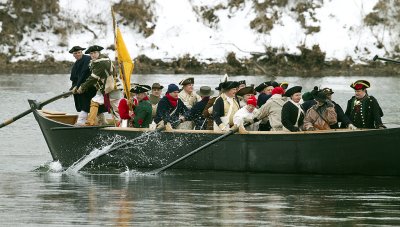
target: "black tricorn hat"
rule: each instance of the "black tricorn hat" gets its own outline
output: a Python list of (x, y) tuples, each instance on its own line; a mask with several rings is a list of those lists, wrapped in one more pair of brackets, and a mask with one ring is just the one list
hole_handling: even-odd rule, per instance
[(201, 86), (199, 91), (195, 92), (200, 96), (209, 96), (213, 95), (214, 91), (213, 92), (209, 86)]
[(233, 88), (237, 88), (239, 85), (240, 84), (236, 81), (225, 81), (227, 82), (223, 82), (221, 85), (221, 88), (226, 91), (231, 89)]
[(162, 89), (165, 87), (163, 86), (158, 83), (153, 83), (151, 88), (154, 89)]
[(240, 80), (242, 81), (238, 81), (239, 85), (243, 85), (241, 84), (246, 85), (246, 81), (244, 80)]
[(268, 85), (266, 84), (269, 82), (264, 82), (260, 84), (255, 88), (255, 91), (260, 92), (264, 90)]
[(136, 93), (137, 94), (147, 92), (151, 90), (151, 87), (148, 85), (138, 85), (136, 86), (132, 88), (131, 88), (130, 92)]
[(254, 94), (255, 92), (254, 87), (250, 86), (246, 87), (245, 87), (239, 90), (236, 94), (239, 96), (243, 96), (247, 94)]
[(69, 50), (69, 53), (73, 54), (72, 53), (80, 50), (84, 50), (87, 49), (79, 46), (75, 46), (73, 47)]
[(96, 45), (92, 45), (94, 46), (90, 46), (85, 52), (85, 54), (86, 54), (96, 51), (100, 51), (104, 49), (103, 47)]
[(188, 78), (181, 80), (182, 81), (178, 84), (183, 86), (189, 84), (194, 84), (194, 78), (190, 77), (191, 78)]
[(219, 83), (218, 87), (217, 87), (214, 89), (220, 91), (222, 87), (222, 84), (225, 82), (220, 82), (222, 83)]
[(284, 96), (289, 97), (291, 97), (293, 94), (301, 92), (302, 88), (301, 86), (295, 86), (293, 87), (289, 88), (291, 89), (286, 90)]

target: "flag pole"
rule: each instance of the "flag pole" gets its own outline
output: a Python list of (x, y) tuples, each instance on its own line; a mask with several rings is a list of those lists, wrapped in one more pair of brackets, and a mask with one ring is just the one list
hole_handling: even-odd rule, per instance
[[(117, 69), (117, 73), (120, 70), (122, 75), (119, 76), (122, 77), (122, 81), (123, 83), (125, 96), (126, 96), (128, 101), (130, 101), (130, 92), (128, 89), (128, 81), (126, 81), (125, 71), (123, 62), (119, 62), (118, 55), (118, 43), (117, 34), (118, 36), (117, 30), (117, 26), (114, 12), (113, 7), (111, 7), (111, 11), (113, 23), (114, 40), (115, 52), (115, 60), (117, 64), (116, 64), (119, 68), (119, 70)], [(129, 104), (129, 108), (131, 109), (132, 108)], [(129, 82), (130, 84), (130, 81)]]

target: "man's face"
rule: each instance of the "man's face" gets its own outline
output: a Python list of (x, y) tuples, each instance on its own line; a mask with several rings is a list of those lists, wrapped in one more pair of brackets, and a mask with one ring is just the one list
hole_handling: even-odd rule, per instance
[(191, 94), (193, 91), (193, 86), (195, 85), (191, 84), (188, 84), (183, 86), (183, 90), (189, 94)]
[(249, 113), (252, 113), (256, 107), (252, 105), (248, 105), (250, 104), (246, 105), (246, 107)]
[(247, 101), (252, 95), (253, 94), (246, 94), (243, 96), (243, 99), (246, 103)]
[(355, 96), (357, 99), (361, 99), (365, 96), (366, 92), (367, 91), (360, 89), (362, 90), (355, 90)]
[(174, 98), (178, 98), (179, 92), (180, 91), (176, 91), (169, 93), (171, 97), (172, 96)]
[(270, 95), (272, 94), (272, 90), (275, 88), (273, 86), (269, 86), (264, 89), (265, 93), (265, 94)]
[(229, 97), (233, 98), (235, 95), (238, 89), (237, 88), (233, 88), (229, 90), (224, 93)]
[(294, 94), (291, 96), (291, 99), (294, 101), (292, 102), (299, 103), (301, 99), (301, 93), (299, 92)]
[(139, 101), (143, 100), (147, 95), (144, 91), (143, 93), (138, 93), (136, 96), (136, 97), (138, 100)]
[(80, 60), (81, 59), (83, 55), (82, 50), (78, 50), (80, 51), (75, 51), (74, 50), (73, 55), (76, 60)]
[(99, 58), (100, 52), (98, 51), (93, 51), (95, 52), (90, 52), (90, 56), (92, 60), (97, 60)]
[(161, 89), (155, 88), (153, 88), (152, 91), (152, 95), (159, 97), (160, 97), (161, 93)]

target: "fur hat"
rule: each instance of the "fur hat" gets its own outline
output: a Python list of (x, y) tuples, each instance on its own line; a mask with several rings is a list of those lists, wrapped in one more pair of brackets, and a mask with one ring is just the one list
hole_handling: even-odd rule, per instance
[(323, 91), (322, 90), (318, 91), (314, 96), (314, 99), (319, 102), (326, 102), (327, 98), (327, 94)]

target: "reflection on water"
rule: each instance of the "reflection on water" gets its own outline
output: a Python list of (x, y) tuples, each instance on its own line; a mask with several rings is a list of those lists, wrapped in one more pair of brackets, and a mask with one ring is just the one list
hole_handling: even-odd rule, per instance
[[(130, 226), (137, 224), (141, 226), (231, 226), (235, 225), (246, 226), (319, 226), (327, 224), (335, 226), (342, 225), (348, 226), (375, 225), (379, 224), (394, 225), (400, 224), (400, 193), (397, 178), (348, 177), (255, 174), (219, 172), (192, 172), (173, 171), (157, 176), (133, 175), (65, 175), (58, 173), (26, 173), (9, 177), (1, 173), (2, 183), (1, 189), (0, 218), (5, 225), (15, 223), (14, 217), (18, 217), (18, 223), (38, 225), (45, 224), (54, 225), (58, 223), (93, 226), (99, 225)], [(18, 184), (13, 180), (18, 176)]]
[[(52, 160), (42, 135), (32, 115), (29, 115), (0, 130), (0, 224), (6, 226), (24, 225), (33, 226), (59, 226), (63, 225), (92, 226), (133, 226), (319, 226), (323, 225), (342, 226), (353, 226), (400, 225), (400, 197), (399, 178), (311, 176), (255, 174), (224, 172), (193, 172), (171, 171), (155, 176), (149, 176), (132, 172), (99, 174), (91, 173), (70, 175), (48, 172), (46, 168), (40, 168), (37, 173), (31, 171)], [(69, 75), (0, 75), (0, 82), (0, 120), (3, 121), (28, 109), (27, 99), (45, 100), (66, 91), (70, 86)], [(389, 77), (375, 78), (336, 77), (310, 78), (289, 77), (276, 79), (280, 81), (287, 81), (291, 85), (303, 85), (305, 90), (311, 90), (315, 84), (324, 87), (332, 87), (335, 93), (333, 97), (344, 109), (347, 99), (354, 94), (349, 84), (358, 79), (368, 79), (372, 85), (369, 92), (379, 100), (385, 114), (382, 121), (394, 123), (392, 127), (397, 126), (399, 119), (397, 114), (400, 110), (397, 99), (400, 88), (400, 78)], [(150, 84), (157, 82), (166, 85), (172, 82), (177, 83), (188, 75), (134, 75), (131, 79), (135, 82)], [(221, 76), (211, 75), (195, 75), (195, 87), (218, 84)], [(73, 100), (69, 98), (52, 103), (44, 108), (74, 112)], [(264, 77), (238, 76), (232, 80), (246, 80), (248, 84), (257, 84), (270, 78)]]

